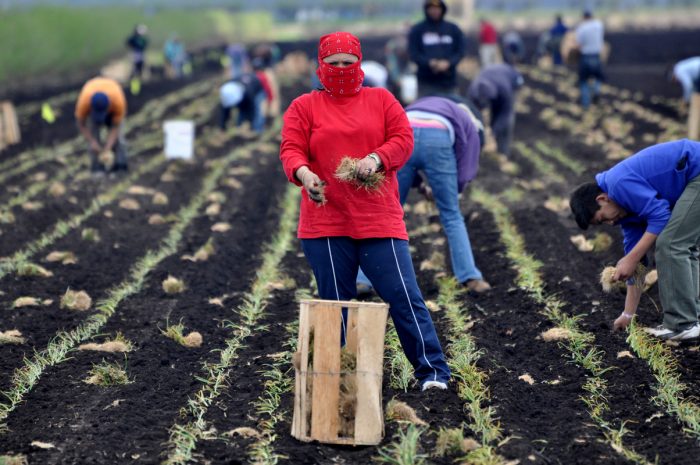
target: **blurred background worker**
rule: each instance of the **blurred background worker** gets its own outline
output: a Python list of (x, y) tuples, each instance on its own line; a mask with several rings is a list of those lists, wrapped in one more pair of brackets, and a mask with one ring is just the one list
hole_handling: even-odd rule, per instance
[(586, 10), (583, 14), (583, 20), (576, 29), (575, 34), (576, 42), (581, 55), (579, 63), (579, 80), (581, 104), (584, 109), (588, 108), (592, 102), (597, 102), (600, 92), (600, 86), (601, 82), (604, 78), (602, 67), (601, 55), (604, 45), (604, 27), (601, 20), (593, 18), (592, 11)]
[(141, 78), (144, 70), (145, 56), (145, 51), (148, 46), (148, 30), (147, 26), (143, 24), (139, 24), (134, 29), (132, 35), (128, 38), (126, 43), (132, 52), (132, 59), (133, 65), (131, 77), (136, 77)]
[(509, 29), (503, 36), (502, 42), (503, 56), (504, 61), (509, 64), (514, 65), (518, 63), (522, 63), (524, 59), (526, 50), (525, 49), (525, 45), (520, 34), (514, 29)]
[(683, 99), (685, 103), (689, 103), (693, 92), (700, 92), (700, 56), (686, 59), (679, 62), (674, 66), (671, 75), (672, 80), (681, 84), (683, 91)]
[(468, 96), (479, 109), (490, 108), (491, 118), (490, 124), (496, 140), (498, 152), (508, 156), (515, 123), (515, 103), (517, 91), (524, 83), (523, 77), (515, 68), (507, 64), (495, 64), (483, 69), (469, 87)]
[(457, 85), (457, 76), (456, 67), (463, 57), (465, 46), (463, 33), (456, 24), (443, 20), (448, 8), (442, 0), (427, 0), (424, 4), (425, 20), (413, 26), (409, 33), (409, 53), (411, 58), (417, 65), (418, 91), (420, 96), (434, 95), (438, 94), (442, 95), (456, 93)]
[(229, 45), (226, 49), (226, 55), (229, 60), (229, 72), (230, 78), (235, 79), (242, 75), (250, 66), (250, 59), (245, 45), (240, 43), (236, 43)]
[(485, 19), (481, 19), (480, 21), (479, 44), (479, 54), (481, 66), (485, 67), (499, 62), (498, 38), (498, 34), (493, 24)]
[(567, 27), (564, 23), (561, 15), (557, 15), (555, 19), (555, 23), (549, 31), (549, 35), (546, 49), (552, 55), (552, 61), (554, 65), (562, 65), (563, 63), (561, 52), (561, 45), (563, 38), (568, 31)]
[(178, 79), (183, 77), (184, 66), (187, 60), (187, 54), (184, 45), (174, 33), (165, 43), (163, 51), (166, 65), (166, 73), (172, 78)]
[(258, 133), (264, 131), (265, 119), (263, 112), (263, 103), (267, 97), (263, 86), (259, 79), (254, 73), (249, 72), (245, 72), (237, 78), (231, 80), (224, 84), (220, 89), (220, 129), (224, 130), (234, 108), (238, 108), (237, 126), (241, 126), (245, 121), (249, 122), (252, 130)]
[[(103, 175), (113, 161), (112, 171), (117, 172), (121, 170), (126, 171), (128, 168), (125, 142), (123, 138), (123, 125), (127, 108), (125, 95), (120, 85), (114, 80), (102, 77), (97, 77), (86, 82), (79, 95), (76, 106), (75, 115), (78, 127), (87, 142), (92, 161), (91, 171), (95, 176)], [(108, 133), (105, 143), (101, 144), (100, 131), (102, 127), (107, 128)]]

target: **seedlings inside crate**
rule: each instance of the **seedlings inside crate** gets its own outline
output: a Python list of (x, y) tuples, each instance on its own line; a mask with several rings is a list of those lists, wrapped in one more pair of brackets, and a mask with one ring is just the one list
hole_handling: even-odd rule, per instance
[(342, 437), (350, 437), (354, 436), (355, 417), (357, 402), (357, 394), (356, 367), (357, 365), (356, 354), (344, 347), (342, 347), (341, 352), (339, 403), (339, 429), (338, 434)]

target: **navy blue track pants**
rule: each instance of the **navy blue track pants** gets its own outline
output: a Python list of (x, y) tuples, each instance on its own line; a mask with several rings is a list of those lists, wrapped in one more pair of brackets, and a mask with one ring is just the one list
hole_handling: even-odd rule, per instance
[(405, 354), (414, 368), (416, 377), (421, 383), (432, 380), (446, 382), (450, 379), (450, 373), (430, 315), (418, 286), (409, 251), (408, 241), (389, 238), (356, 240), (348, 237), (329, 237), (302, 240), (303, 251), (314, 272), (320, 297), (327, 300), (351, 300), (357, 296), (356, 279), (360, 265), (381, 298), (390, 305), (390, 313)]

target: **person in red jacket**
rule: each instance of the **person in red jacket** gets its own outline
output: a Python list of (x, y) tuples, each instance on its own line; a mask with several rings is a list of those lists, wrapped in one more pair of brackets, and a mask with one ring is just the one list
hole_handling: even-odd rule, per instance
[(498, 38), (498, 34), (493, 24), (485, 19), (481, 19), (480, 24), (479, 43), (480, 41), (479, 53), (482, 68), (499, 62)]
[[(360, 265), (372, 282), (379, 296), (387, 302), (404, 351), (423, 390), (431, 388), (446, 389), (451, 375), (428, 310), (417, 284), (408, 245), (408, 238), (398, 191), (397, 172), (410, 157), (413, 147), (412, 129), (400, 104), (386, 89), (363, 87), (362, 57), (360, 40), (348, 32), (337, 32), (320, 37), (317, 74), (323, 88), (303, 95), (294, 100), (284, 115), (280, 156), (288, 181), (303, 187), (298, 232), (304, 253), (313, 270), (321, 299), (348, 300), (357, 297), (355, 279)], [(354, 184), (337, 180), (333, 174), (345, 156), (356, 158), (356, 174), (363, 178), (381, 170), (386, 178), (377, 191), (358, 189)]]

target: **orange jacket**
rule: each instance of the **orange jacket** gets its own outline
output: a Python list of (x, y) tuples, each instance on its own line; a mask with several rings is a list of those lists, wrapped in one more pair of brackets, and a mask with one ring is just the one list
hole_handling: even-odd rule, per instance
[(87, 118), (90, 112), (91, 99), (94, 94), (98, 92), (103, 92), (109, 99), (110, 103), (108, 111), (112, 118), (111, 120), (113, 124), (120, 124), (125, 116), (127, 110), (126, 97), (120, 85), (115, 81), (111, 79), (102, 77), (98, 77), (87, 81), (81, 90), (76, 105), (75, 116), (78, 120), (83, 121)]

